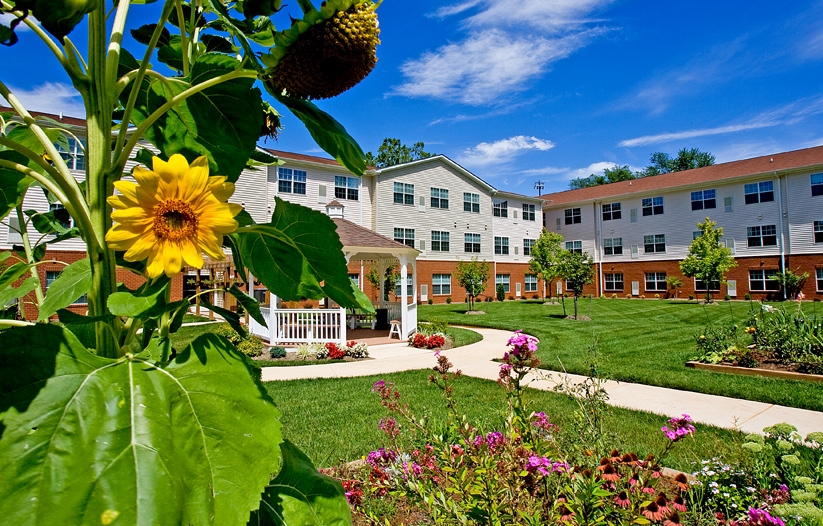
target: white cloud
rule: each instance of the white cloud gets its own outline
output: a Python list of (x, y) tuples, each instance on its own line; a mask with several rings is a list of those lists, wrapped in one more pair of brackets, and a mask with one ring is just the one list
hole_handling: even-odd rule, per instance
[[(16, 17), (8, 13), (0, 13), (0, 23), (8, 27), (11, 26), (10, 25)], [(30, 29), (25, 22), (20, 22), (15, 29), (16, 32), (30, 31)], [(29, 17), (29, 20), (36, 21), (33, 17)]]
[(638, 137), (621, 141), (618, 146), (625, 147), (645, 146), (692, 138), (719, 135), (783, 125), (790, 125), (795, 124), (811, 116), (823, 113), (823, 98), (816, 99), (802, 99), (767, 112), (762, 113), (742, 123), (673, 132), (668, 132)]
[(528, 82), (544, 73), (550, 64), (569, 55), (583, 45), (583, 38), (580, 34), (556, 39), (516, 37), (499, 30), (490, 30), (474, 33), (461, 43), (450, 43), (433, 52), (426, 53), (416, 60), (407, 61), (401, 68), (407, 82), (394, 89), (397, 94), (415, 97), (430, 97), (451, 100), (472, 105), (483, 105), (528, 88)]
[(556, 145), (550, 141), (541, 139), (536, 137), (520, 135), (490, 143), (484, 142), (465, 150), (458, 155), (458, 162), (462, 164), (474, 166), (474, 167), (505, 163), (511, 160), (522, 152), (530, 150), (547, 151)]
[(590, 17), (591, 13), (609, 4), (612, 0), (519, 0), (514, 8), (510, 2), (501, 2), (497, 0), (484, 0), (485, 9), (467, 19), (466, 24), (470, 26), (492, 27), (511, 26), (523, 27), (528, 26), (550, 32), (561, 32), (577, 29), (586, 24), (599, 21), (598, 19)]
[(27, 110), (64, 115), (81, 118), (85, 117), (85, 109), (80, 95), (72, 86), (65, 84), (48, 82), (28, 90), (19, 88), (9, 87), (11, 91), (21, 102)]
[(438, 18), (442, 18), (461, 13), (474, 7), (480, 4), (482, 0), (470, 0), (457, 4), (443, 6), (439, 8), (433, 13), (429, 15)]

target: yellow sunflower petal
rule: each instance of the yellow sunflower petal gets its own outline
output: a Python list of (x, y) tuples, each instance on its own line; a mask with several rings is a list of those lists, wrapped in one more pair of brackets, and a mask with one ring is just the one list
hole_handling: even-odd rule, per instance
[(131, 207), (139, 203), (136, 196), (137, 184), (133, 182), (129, 181), (120, 180), (113, 183), (114, 187), (119, 191), (123, 200), (132, 203)]
[(191, 241), (181, 243), (182, 257), (187, 265), (197, 268), (202, 268), (204, 264), (203, 258), (198, 246)]
[(149, 233), (148, 235), (143, 235), (136, 238), (130, 248), (126, 252), (124, 257), (127, 261), (140, 261), (147, 258), (151, 253), (157, 241), (153, 234)]
[(215, 260), (223, 260), (225, 256), (222, 250), (222, 235), (212, 235), (205, 237), (199, 237), (198, 240), (200, 248), (205, 253), (211, 258)]
[(194, 160), (189, 167), (187, 172), (179, 174), (179, 199), (190, 202), (196, 200), (199, 196), (203, 194), (209, 183), (209, 171), (208, 160), (204, 155)]
[(179, 154), (175, 154), (170, 157), (168, 163), (157, 157), (153, 157), (153, 169), (160, 179), (159, 189), (165, 193), (165, 197), (176, 197), (178, 190), (178, 181), (185, 175), (189, 168), (188, 162), (185, 157)]
[(152, 252), (149, 256), (146, 271), (149, 278), (155, 278), (161, 276), (164, 272), (164, 261), (162, 256), (163, 250), (162, 244), (158, 244), (154, 246)]
[(167, 243), (163, 252), (162, 256), (166, 276), (172, 278), (181, 271), (183, 262), (182, 259), (182, 254), (180, 245), (176, 243)]
[(111, 216), (113, 220), (118, 222), (135, 221), (141, 221), (146, 220), (150, 217), (143, 208), (137, 207), (129, 207), (127, 208), (119, 209), (112, 211)]
[(133, 171), (132, 174), (136, 181), (139, 187), (156, 189), (159, 182), (159, 177), (156, 173), (141, 166), (136, 166)]
[[(217, 200), (221, 202), (227, 201), (233, 194), (235, 190), (235, 184), (225, 180), (225, 177), (212, 177), (213, 181), (211, 181), (209, 186), (212, 193)], [(221, 181), (217, 179), (223, 179)]]

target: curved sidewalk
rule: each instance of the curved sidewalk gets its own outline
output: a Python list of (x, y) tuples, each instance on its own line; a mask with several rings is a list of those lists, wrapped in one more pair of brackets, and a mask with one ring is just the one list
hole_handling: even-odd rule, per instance
[[(762, 428), (781, 422), (787, 422), (797, 427), (802, 437), (813, 431), (823, 431), (823, 412), (799, 409), (764, 403), (646, 385), (608, 381), (605, 385), (611, 405), (669, 416), (678, 416), (683, 413), (689, 414), (695, 421), (720, 427), (737, 428), (745, 432), (762, 432)], [(378, 375), (409, 370), (429, 369), (435, 365), (432, 351), (411, 348), (404, 343), (376, 346), (369, 350), (373, 360), (307, 366), (263, 368), (262, 381), (288, 380), (314, 378), (336, 378)], [(483, 336), (482, 340), (470, 345), (444, 351), (456, 369), (461, 369), (465, 375), (496, 381), (500, 364), (491, 361), (502, 356), (512, 332), (492, 329), (470, 327)], [(563, 373), (551, 372), (549, 380), (535, 380), (528, 386), (549, 391), (563, 378)], [(578, 375), (566, 375), (574, 382), (581, 382), (586, 378)]]

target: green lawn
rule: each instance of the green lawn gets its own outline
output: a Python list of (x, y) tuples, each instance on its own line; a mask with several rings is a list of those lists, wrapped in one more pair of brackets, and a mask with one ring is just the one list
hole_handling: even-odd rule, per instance
[[(281, 408), (284, 437), (292, 441), (308, 454), (318, 466), (326, 466), (363, 457), (370, 451), (385, 445), (384, 436), (376, 427), (380, 419), (388, 415), (376, 394), (371, 392), (374, 382), (381, 379), (395, 383), (402, 393), (401, 403), (408, 403), (418, 416), (428, 413), (436, 420), (446, 417), (441, 390), (426, 381), (430, 371), (409, 371), (381, 376), (339, 379), (319, 379), (269, 382), (263, 385)], [(665, 424), (665, 418), (647, 413), (607, 407), (604, 420), (606, 432), (613, 437), (608, 443), (624, 451), (632, 450), (643, 456), (650, 453), (658, 454), (664, 443), (660, 427)], [(505, 391), (494, 382), (462, 376), (456, 383), (455, 394), (461, 412), (465, 412), (473, 423), (481, 422), (485, 432), (500, 428), (505, 408)], [(740, 437), (733, 431), (698, 425), (696, 435), (680, 442), (665, 463), (670, 467), (691, 470), (693, 462), (727, 453), (732, 454)], [(575, 440), (571, 423), (576, 404), (568, 397), (550, 392), (526, 390), (531, 410), (546, 412), (552, 422), (558, 424), (561, 436), (567, 441)]]
[[(585, 299), (579, 299), (580, 315), (590, 317), (591, 321), (566, 320), (561, 304), (545, 305), (540, 301), (522, 301), (478, 303), (476, 309), (486, 311), (486, 315), (465, 315), (466, 304), (419, 306), (418, 311), (419, 319), (427, 321), (441, 320), (453, 324), (470, 325), (511, 330), (520, 329), (541, 339), (538, 354), (545, 368), (585, 374), (586, 349), (596, 340), (601, 356), (599, 367), (602, 374), (612, 379), (753, 400), (819, 411), (823, 410), (823, 399), (820, 395), (820, 384), (805, 382), (724, 374), (685, 368), (684, 363), (696, 354), (694, 337), (708, 324), (744, 323), (751, 308), (760, 308), (758, 303), (721, 301), (713, 305), (699, 305), (693, 302), (678, 302), (665, 300)], [(823, 314), (823, 306), (808, 302), (803, 309), (810, 313)], [(573, 312), (572, 299), (566, 299), (566, 307), (569, 314)], [(786, 309), (796, 309), (796, 304), (786, 303)]]

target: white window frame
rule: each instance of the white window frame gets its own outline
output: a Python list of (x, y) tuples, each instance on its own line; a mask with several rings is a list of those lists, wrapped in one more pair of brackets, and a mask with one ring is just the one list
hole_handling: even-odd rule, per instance
[[(52, 284), (59, 276), (61, 272), (60, 270), (45, 270), (45, 281), (46, 293)], [(88, 301), (87, 294), (85, 293), (71, 303), (72, 306), (79, 305), (87, 305)]]
[(523, 240), (523, 255), (526, 256), (530, 256), (534, 245), (536, 241), (535, 239), (525, 238)]
[[(774, 247), (778, 245), (776, 225), (757, 225), (755, 226), (747, 227), (747, 246), (751, 248), (764, 247)], [(765, 229), (770, 229), (770, 233), (765, 233)], [(770, 242), (767, 245), (766, 241)]]
[(708, 189), (706, 190), (691, 191), (691, 207), (692, 211), (708, 209), (715, 209), (717, 201), (716, 198), (716, 189)]
[(493, 203), (493, 217), (508, 218), (508, 202), (504, 200), (499, 202)]
[(494, 236), (494, 253), (497, 255), (509, 255), (509, 238), (501, 236)]
[(533, 274), (525, 274), (524, 279), (524, 293), (534, 292), (538, 292), (538, 279), (537, 275)]
[(341, 176), (334, 176), (334, 194), (336, 199), (342, 199), (354, 201), (359, 201), (359, 178), (355, 177)]
[(579, 224), (582, 223), (582, 215), (581, 208), (571, 208), (564, 210), (564, 224), (567, 225)]
[(431, 208), (445, 209), (449, 208), (449, 193), (448, 189), (444, 189), (435, 187), (430, 187), (430, 204)]
[[(644, 253), (648, 254), (655, 253), (666, 253), (666, 238), (665, 234), (654, 234), (650, 235), (644, 235)], [(651, 245), (651, 250), (648, 249)]]
[(603, 243), (604, 255), (623, 255), (623, 250), (622, 237), (617, 237), (615, 238), (604, 238)]
[(480, 253), (482, 248), (481, 234), (469, 233), (464, 233), (464, 252), (469, 253)]
[(618, 220), (622, 218), (621, 202), (616, 202), (614, 203), (608, 203), (602, 205), (602, 217), (603, 221), (612, 220)]
[(466, 212), (476, 213), (480, 213), (480, 195), (475, 193), (463, 192), (463, 210)]
[(641, 203), (642, 207), (642, 216), (651, 216), (660, 215), (664, 214), (664, 200), (663, 196), (655, 196), (657, 197), (643, 198)]
[(400, 227), (394, 227), (394, 234), (393, 238), (395, 241), (415, 249), (415, 229), (404, 228)]
[(393, 185), (393, 204), (414, 205), (414, 185), (395, 181)]
[[(616, 292), (623, 291), (625, 285), (624, 278), (624, 274), (621, 272), (613, 272), (609, 273), (604, 273), (604, 290), (607, 292)], [(619, 276), (619, 279), (616, 278)], [(619, 284), (619, 287), (616, 285)]]
[(505, 293), (508, 294), (510, 293), (510, 274), (495, 274), (495, 289), (496, 291), (499, 284), (503, 284)]
[(527, 204), (523, 203), (522, 206), (522, 219), (525, 221), (536, 221), (536, 213), (534, 204)]
[(571, 252), (575, 253), (582, 254), (582, 240), (574, 240), (570, 241), (565, 241), (565, 249)]
[(446, 231), (431, 231), (431, 250), (438, 252), (450, 252), (450, 233)]
[(744, 185), (744, 203), (747, 205), (774, 201), (774, 182), (770, 180), (753, 183), (748, 183)]
[[(644, 290), (647, 292), (666, 292), (667, 288), (666, 278), (667, 276), (666, 272), (644, 272)], [(649, 288), (649, 284), (653, 284), (653, 288)]]
[(815, 244), (819, 243), (823, 243), (823, 221), (813, 221), (813, 239)]
[(307, 175), (306, 171), (282, 167), (278, 167), (277, 174), (278, 193), (288, 193), (296, 195), (306, 195), (306, 183)]
[[(778, 282), (772, 278), (779, 272), (777, 269), (750, 269), (748, 277), (749, 281), (749, 292), (776, 292), (780, 290), (780, 286)], [(762, 283), (763, 288), (753, 288), (752, 283)]]
[(813, 197), (818, 196), (823, 196), (823, 173), (819, 173), (815, 174), (811, 174), (810, 177), (811, 194)]
[(451, 295), (451, 274), (432, 274), (432, 295)]

